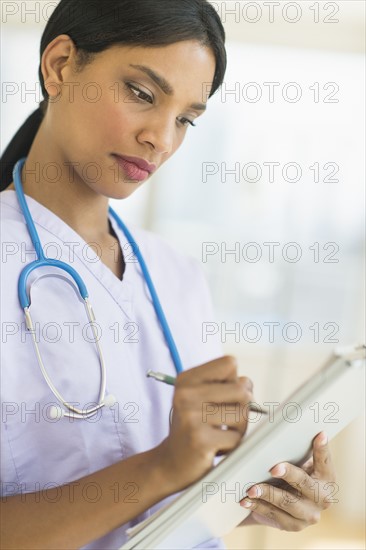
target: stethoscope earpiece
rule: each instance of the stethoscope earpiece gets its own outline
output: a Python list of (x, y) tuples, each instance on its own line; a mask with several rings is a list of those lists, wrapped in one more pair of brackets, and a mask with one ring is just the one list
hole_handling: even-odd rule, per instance
[(104, 405), (109, 408), (113, 407), (117, 400), (115, 396), (112, 394), (110, 394), (106, 396), (104, 400)]
[(55, 420), (59, 419), (64, 416), (64, 412), (61, 407), (57, 406), (52, 406), (49, 411), (49, 417), (51, 420)]

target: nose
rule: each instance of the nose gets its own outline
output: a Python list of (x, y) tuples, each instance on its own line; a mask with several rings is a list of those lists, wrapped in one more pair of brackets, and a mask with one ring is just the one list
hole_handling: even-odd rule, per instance
[(175, 121), (167, 117), (165, 120), (160, 117), (153, 121), (149, 121), (148, 125), (138, 133), (138, 141), (143, 144), (148, 144), (153, 148), (156, 153), (169, 155), (173, 152), (174, 144)]

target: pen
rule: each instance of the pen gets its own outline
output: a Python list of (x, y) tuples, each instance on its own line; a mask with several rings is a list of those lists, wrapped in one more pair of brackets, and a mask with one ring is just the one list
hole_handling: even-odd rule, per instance
[[(153, 370), (148, 370), (146, 376), (170, 385), (175, 385), (176, 378), (172, 376), (163, 373), (157, 372), (151, 371)], [(251, 404), (248, 409), (252, 412), (254, 412), (267, 415), (269, 413), (268, 412), (264, 410), (257, 405)]]
[(155, 372), (149, 369), (146, 375), (148, 377), (154, 378), (156, 380), (161, 381), (167, 384), (171, 385), (175, 385), (176, 379), (175, 377), (158, 372)]

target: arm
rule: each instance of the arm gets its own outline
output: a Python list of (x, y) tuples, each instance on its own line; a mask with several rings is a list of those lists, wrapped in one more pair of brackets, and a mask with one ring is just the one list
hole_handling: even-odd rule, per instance
[[(232, 414), (225, 422), (230, 429), (223, 431), (221, 427), (227, 404), (245, 408), (252, 399), (252, 384), (244, 377), (238, 378), (235, 359), (229, 357), (223, 357), (179, 374), (176, 382), (173, 401), (174, 411), (170, 434), (159, 446), (149, 451), (138, 454), (69, 484), (47, 491), (47, 499), (41, 493), (28, 493), (3, 498), (1, 505), (1, 549), (61, 549), (79, 548), (121, 526), (166, 497), (182, 490), (211, 470), (216, 454), (230, 451), (238, 445), (246, 429), (247, 422), (243, 413), (237, 421)], [(98, 489), (100, 498), (85, 498), (87, 484), (95, 484), (94, 495)], [(207, 404), (216, 405), (214, 414), (203, 416)], [(119, 499), (114, 489), (117, 483), (120, 490)]]
[(1, 549), (61, 549), (78, 548), (105, 535), (112, 530), (127, 522), (170, 494), (174, 493), (174, 488), (167, 483), (160, 465), (161, 448), (157, 448), (134, 456), (66, 485), (48, 490), (46, 496), (39, 493), (28, 493), (2, 498), (0, 514), (1, 520)]

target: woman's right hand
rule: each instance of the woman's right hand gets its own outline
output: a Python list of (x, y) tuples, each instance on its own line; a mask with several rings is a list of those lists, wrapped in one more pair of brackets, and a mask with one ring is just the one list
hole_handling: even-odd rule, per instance
[(161, 458), (165, 481), (170, 484), (174, 492), (180, 491), (206, 474), (212, 467), (215, 456), (232, 450), (238, 445), (247, 428), (248, 410), (248, 403), (253, 401), (252, 390), (252, 382), (247, 377), (237, 377), (237, 361), (231, 356), (225, 356), (179, 374), (176, 381), (173, 402), (173, 414), (170, 434), (157, 449)]

